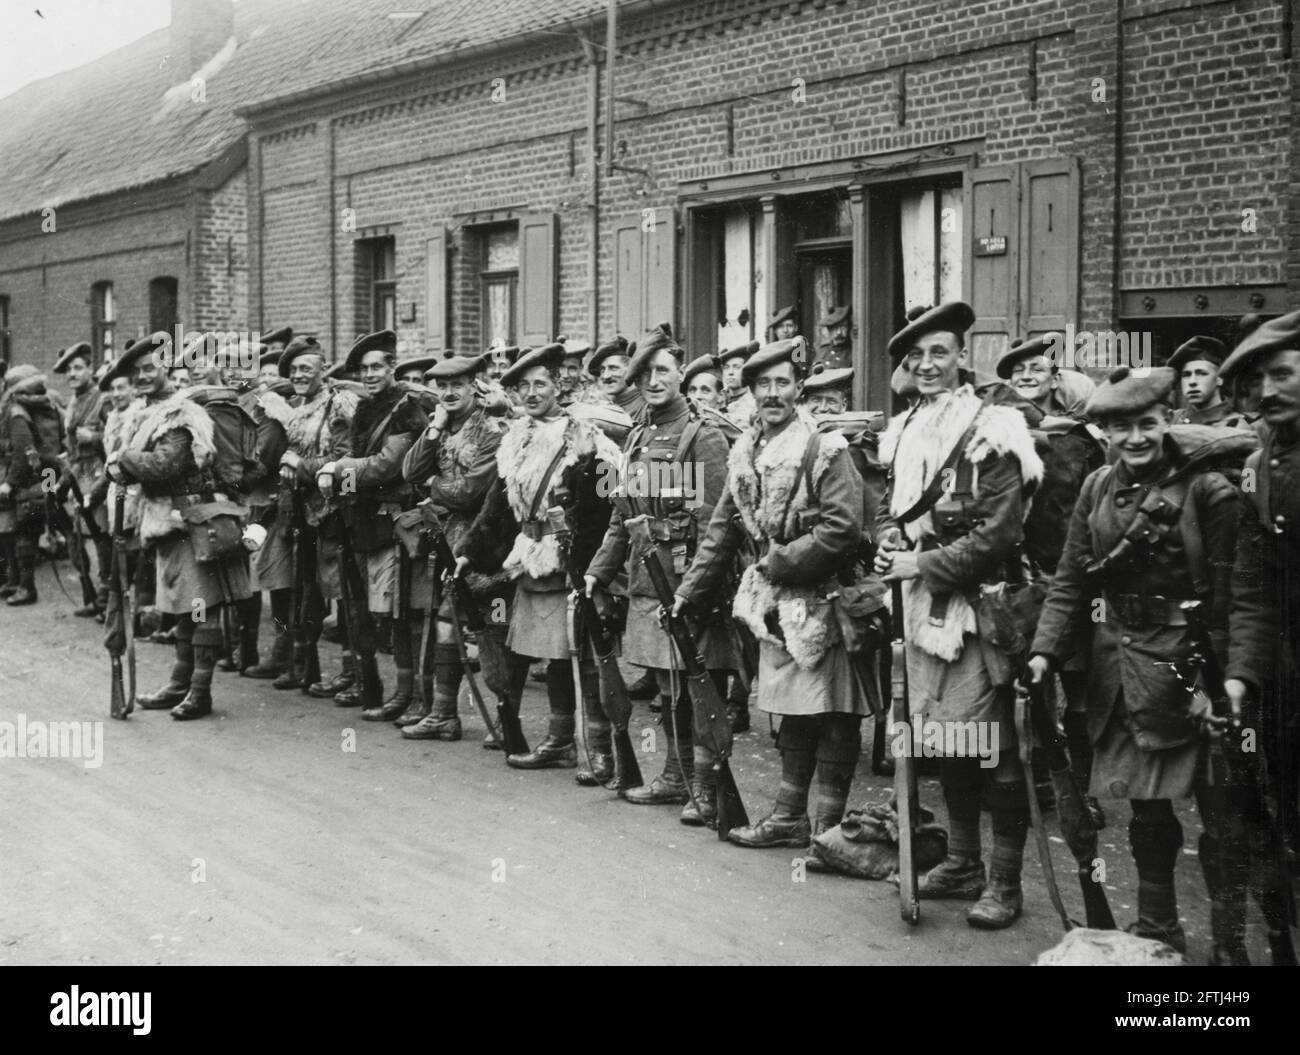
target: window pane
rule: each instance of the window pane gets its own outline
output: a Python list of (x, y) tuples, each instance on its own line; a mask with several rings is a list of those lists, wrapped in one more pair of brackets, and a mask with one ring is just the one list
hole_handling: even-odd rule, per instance
[(113, 292), (113, 288), (111, 283), (104, 283), (102, 286), (103, 298), (102, 319), (107, 322), (115, 321), (115, 312)]
[(935, 304), (935, 266), (934, 194), (933, 189), (908, 193), (901, 196), (899, 204), (900, 218), (900, 236), (903, 266), (904, 306), (909, 310), (916, 306), (930, 306)]
[(787, 213), (795, 219), (796, 241), (837, 237), (852, 237), (852, 217), (849, 200), (839, 195), (818, 195), (794, 199), (786, 205)]
[(750, 340), (753, 330), (753, 306), (751, 302), (753, 279), (751, 227), (750, 214), (743, 208), (730, 208), (723, 214), (723, 234), (720, 264), (722, 269), (721, 286), (723, 301), (717, 341), (718, 348), (733, 348)]
[(490, 230), (485, 234), (485, 271), (517, 270), (520, 266), (518, 229), (515, 224), (509, 227)]
[(940, 293), (938, 302), (943, 303), (960, 300), (962, 296), (962, 231), (962, 188), (955, 187), (942, 189), (940, 195), (939, 272), (938, 281)]
[(396, 303), (395, 290), (388, 288), (376, 290), (376, 318), (378, 322), (377, 329), (381, 330), (385, 329), (396, 330)]
[(509, 345), (514, 343), (515, 324), (514, 313), (514, 287), (515, 281), (513, 277), (499, 277), (484, 280), (485, 319), (484, 324), (484, 340), (487, 345), (500, 338)]
[(375, 240), (373, 262), (372, 267), (374, 281), (380, 281), (395, 279), (395, 239), (389, 238)]

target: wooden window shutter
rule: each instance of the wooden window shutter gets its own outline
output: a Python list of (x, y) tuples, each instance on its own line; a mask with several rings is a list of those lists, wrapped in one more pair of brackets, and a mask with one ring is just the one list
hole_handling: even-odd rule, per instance
[(425, 346), (426, 352), (439, 353), (446, 349), (448, 340), (447, 323), (447, 237), (445, 228), (439, 226), (426, 240), (426, 271)]
[(631, 340), (638, 340), (644, 330), (643, 319), (644, 272), (645, 258), (642, 242), (640, 213), (617, 222), (614, 227), (614, 318), (616, 332)]
[(1017, 264), (1021, 249), (1020, 239), (1019, 172), (1017, 166), (996, 166), (970, 170), (964, 176), (964, 225), (967, 232), (963, 264), (963, 281), (966, 302), (973, 308), (976, 319), (968, 338), (971, 351), (970, 366), (978, 372), (991, 373), (994, 361), (1019, 334), (1017, 297), (1019, 289)]
[(1079, 172), (1077, 159), (1065, 158), (1023, 164), (1021, 174), (1020, 336), (1064, 330), (1067, 324), (1076, 322), (1078, 298), (1079, 250)]
[(519, 222), (520, 254), (519, 299), (519, 342), (521, 346), (540, 346), (553, 339), (556, 332), (557, 304), (557, 217), (553, 212), (522, 215)]
[(643, 284), (644, 296), (642, 318), (642, 332), (666, 321), (672, 324), (674, 333), (678, 333), (675, 316), (676, 251), (677, 241), (676, 222), (673, 208), (659, 208), (654, 210), (654, 222), (651, 230), (646, 231), (647, 224), (643, 222), (641, 228), (645, 253), (644, 279)]

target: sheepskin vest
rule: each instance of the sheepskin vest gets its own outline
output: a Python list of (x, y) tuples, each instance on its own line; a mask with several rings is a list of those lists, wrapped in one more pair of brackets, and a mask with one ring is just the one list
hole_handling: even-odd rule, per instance
[[(547, 484), (548, 492), (584, 459), (592, 457), (617, 465), (621, 452), (600, 430), (588, 422), (563, 414), (559, 417), (538, 422), (526, 417), (511, 423), (498, 449), (497, 466), (512, 513), (521, 524), (530, 517), (538, 489), (542, 486), (548, 468), (559, 453), (564, 451)], [(520, 531), (502, 567), (514, 579), (524, 574), (540, 579), (564, 570), (556, 536), (547, 535), (535, 540)], [(537, 516), (543, 515), (550, 502), (548, 496), (537, 502)]]
[[(201, 473), (210, 465), (215, 454), (213, 423), (206, 412), (181, 391), (160, 402), (147, 406), (134, 433), (126, 442), (126, 449), (141, 452), (149, 451), (166, 433), (179, 429), (186, 431), (190, 438), (190, 448), (195, 470)], [(145, 545), (183, 529), (183, 525), (171, 516), (175, 506), (172, 494), (183, 494), (190, 485), (183, 473), (187, 471), (185, 467), (179, 466), (171, 487), (150, 486), (141, 488), (139, 524), (141, 545)]]
[[(815, 420), (801, 407), (787, 426), (763, 448), (756, 445), (762, 434), (760, 427), (747, 428), (736, 441), (729, 455), (727, 485), (747, 532), (761, 547), (765, 542), (786, 543), (799, 536), (798, 515), (814, 507), (819, 487), (831, 460), (847, 448), (846, 439), (836, 432), (819, 436)], [(754, 564), (744, 570), (733, 604), (733, 615), (747, 625), (759, 640), (784, 647), (798, 667), (812, 670), (839, 639), (836, 623), (824, 598), (837, 587), (837, 578), (798, 584), (774, 584)], [(812, 442), (820, 443), (811, 474), (811, 492), (803, 468), (807, 449)], [(767, 616), (774, 611), (781, 631), (780, 639), (767, 628)]]
[[(142, 420), (148, 407), (143, 399), (133, 398), (125, 410), (110, 409), (105, 422), (103, 442), (106, 455), (112, 454), (127, 444)], [(140, 485), (132, 484), (125, 487), (124, 514), (124, 532), (130, 536), (139, 527), (142, 497)], [(110, 529), (115, 528), (116, 495), (119, 485), (110, 480), (107, 491), (106, 508)]]
[[(968, 428), (975, 426), (962, 458), (973, 466), (972, 489), (978, 494), (978, 466), (989, 457), (1014, 456), (1018, 461), (1023, 487), (1030, 487), (1042, 479), (1043, 467), (1022, 414), (1012, 407), (986, 404), (968, 384), (918, 404), (913, 410), (893, 418), (880, 441), (880, 461), (892, 466), (891, 516), (899, 516), (915, 504)], [(955, 661), (961, 654), (965, 634), (977, 633), (972, 599), (957, 593), (951, 593), (943, 625), (934, 627), (930, 621), (932, 592), (921, 577), (902, 583), (908, 640), (922, 650), (945, 661)], [(927, 541), (936, 537), (932, 515), (929, 511), (905, 526), (904, 533), (914, 552), (920, 552)], [(939, 500), (943, 501), (953, 494), (959, 474), (951, 473)]]

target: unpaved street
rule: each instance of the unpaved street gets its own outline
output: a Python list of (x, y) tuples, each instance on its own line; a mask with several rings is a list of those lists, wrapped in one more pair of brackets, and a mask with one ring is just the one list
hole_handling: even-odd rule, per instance
[[(1031, 845), (1027, 852), (1027, 915), (1009, 931), (988, 935), (966, 927), (963, 903), (924, 903), (922, 924), (913, 931), (900, 922), (893, 886), (809, 873), (801, 883), (788, 850), (746, 851), (678, 823), (676, 808), (634, 808), (604, 790), (578, 789), (570, 771), (516, 772), (479, 746), (483, 730), (477, 715), (466, 716), (466, 740), (453, 744), (406, 742), (392, 726), (360, 722), (357, 712), (219, 672), (213, 718), (182, 725), (163, 712), (136, 712), (126, 723), (108, 721), (108, 664), (95, 623), (77, 619), (43, 567), (40, 606), (16, 610), (0, 606), (0, 721), (104, 721), (103, 766), (87, 769), (81, 760), (0, 758), (0, 963), (728, 963), (814, 964), (1025, 963), (1060, 938)], [(764, 717), (757, 714), (754, 731), (738, 738), (735, 772), (751, 819), (766, 813), (779, 776)], [(1205, 961), (1208, 911), (1196, 861), (1194, 819), (1182, 811), (1187, 835), (1180, 894), (1193, 958)], [(1131, 920), (1134, 877), (1123, 829), (1114, 811), (1104, 839), (1113, 908), (1122, 925)], [(150, 690), (166, 678), (171, 649), (143, 643), (138, 648), (141, 686)], [(543, 735), (545, 701), (542, 687), (532, 683), (524, 704), (524, 728), (533, 744)], [(852, 798), (855, 805), (885, 797), (884, 782), (870, 776), (864, 759)], [(1067, 905), (1080, 906), (1063, 843), (1053, 842)], [(1252, 914), (1251, 951), (1256, 963), (1266, 962), (1257, 918)], [(938, 784), (924, 781), (922, 799), (938, 808)], [(326, 667), (337, 664), (337, 648), (325, 645)], [(641, 704), (635, 725), (653, 721)], [(654, 759), (642, 758), (647, 777), (657, 770)], [(348, 731), (355, 732), (355, 751), (344, 751)]]

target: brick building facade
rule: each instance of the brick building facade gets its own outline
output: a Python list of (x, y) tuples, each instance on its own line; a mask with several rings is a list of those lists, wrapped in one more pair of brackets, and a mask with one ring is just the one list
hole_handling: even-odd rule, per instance
[(63, 347), (89, 339), (104, 359), (119, 354), (126, 340), (159, 329), (243, 329), (247, 327), (247, 140), (233, 109), (257, 83), (249, 64), (237, 54), (234, 9), (228, 0), (173, 0), (171, 25), (87, 65), (25, 87), (0, 101), (0, 359), (51, 367)]
[[(238, 326), (244, 301), (237, 226), (247, 229), (246, 315), (251, 329), (289, 322), (341, 353), (357, 334), (391, 323), (406, 351), (483, 348), (493, 336), (528, 345), (562, 333), (597, 340), (671, 319), (693, 353), (760, 337), (772, 309), (798, 303), (805, 334), (818, 343), (817, 319), (833, 303), (853, 306), (860, 405), (887, 405), (885, 344), (909, 306), (962, 296), (976, 305), (975, 364), (985, 368), (1010, 338), (1056, 328), (1150, 332), (1159, 355), (1192, 332), (1230, 333), (1243, 312), (1277, 313), (1300, 303), (1300, 191), (1291, 172), (1297, 117), (1290, 3), (1277, 0), (1018, 0), (1006, 3), (625, 0), (618, 4), (612, 160), (606, 156), (606, 2), (558, 0), (535, 6), (488, 0), (395, 6), (375, 0), (297, 5), (247, 0), (237, 5), (235, 69), (252, 70), (233, 110), (247, 136), (247, 216), (224, 190), (196, 213), (211, 217), (212, 232), (199, 232), (192, 306), (214, 326)], [(0, 233), (0, 297), (10, 293), (11, 248)], [(300, 60), (269, 62), (291, 43)]]

